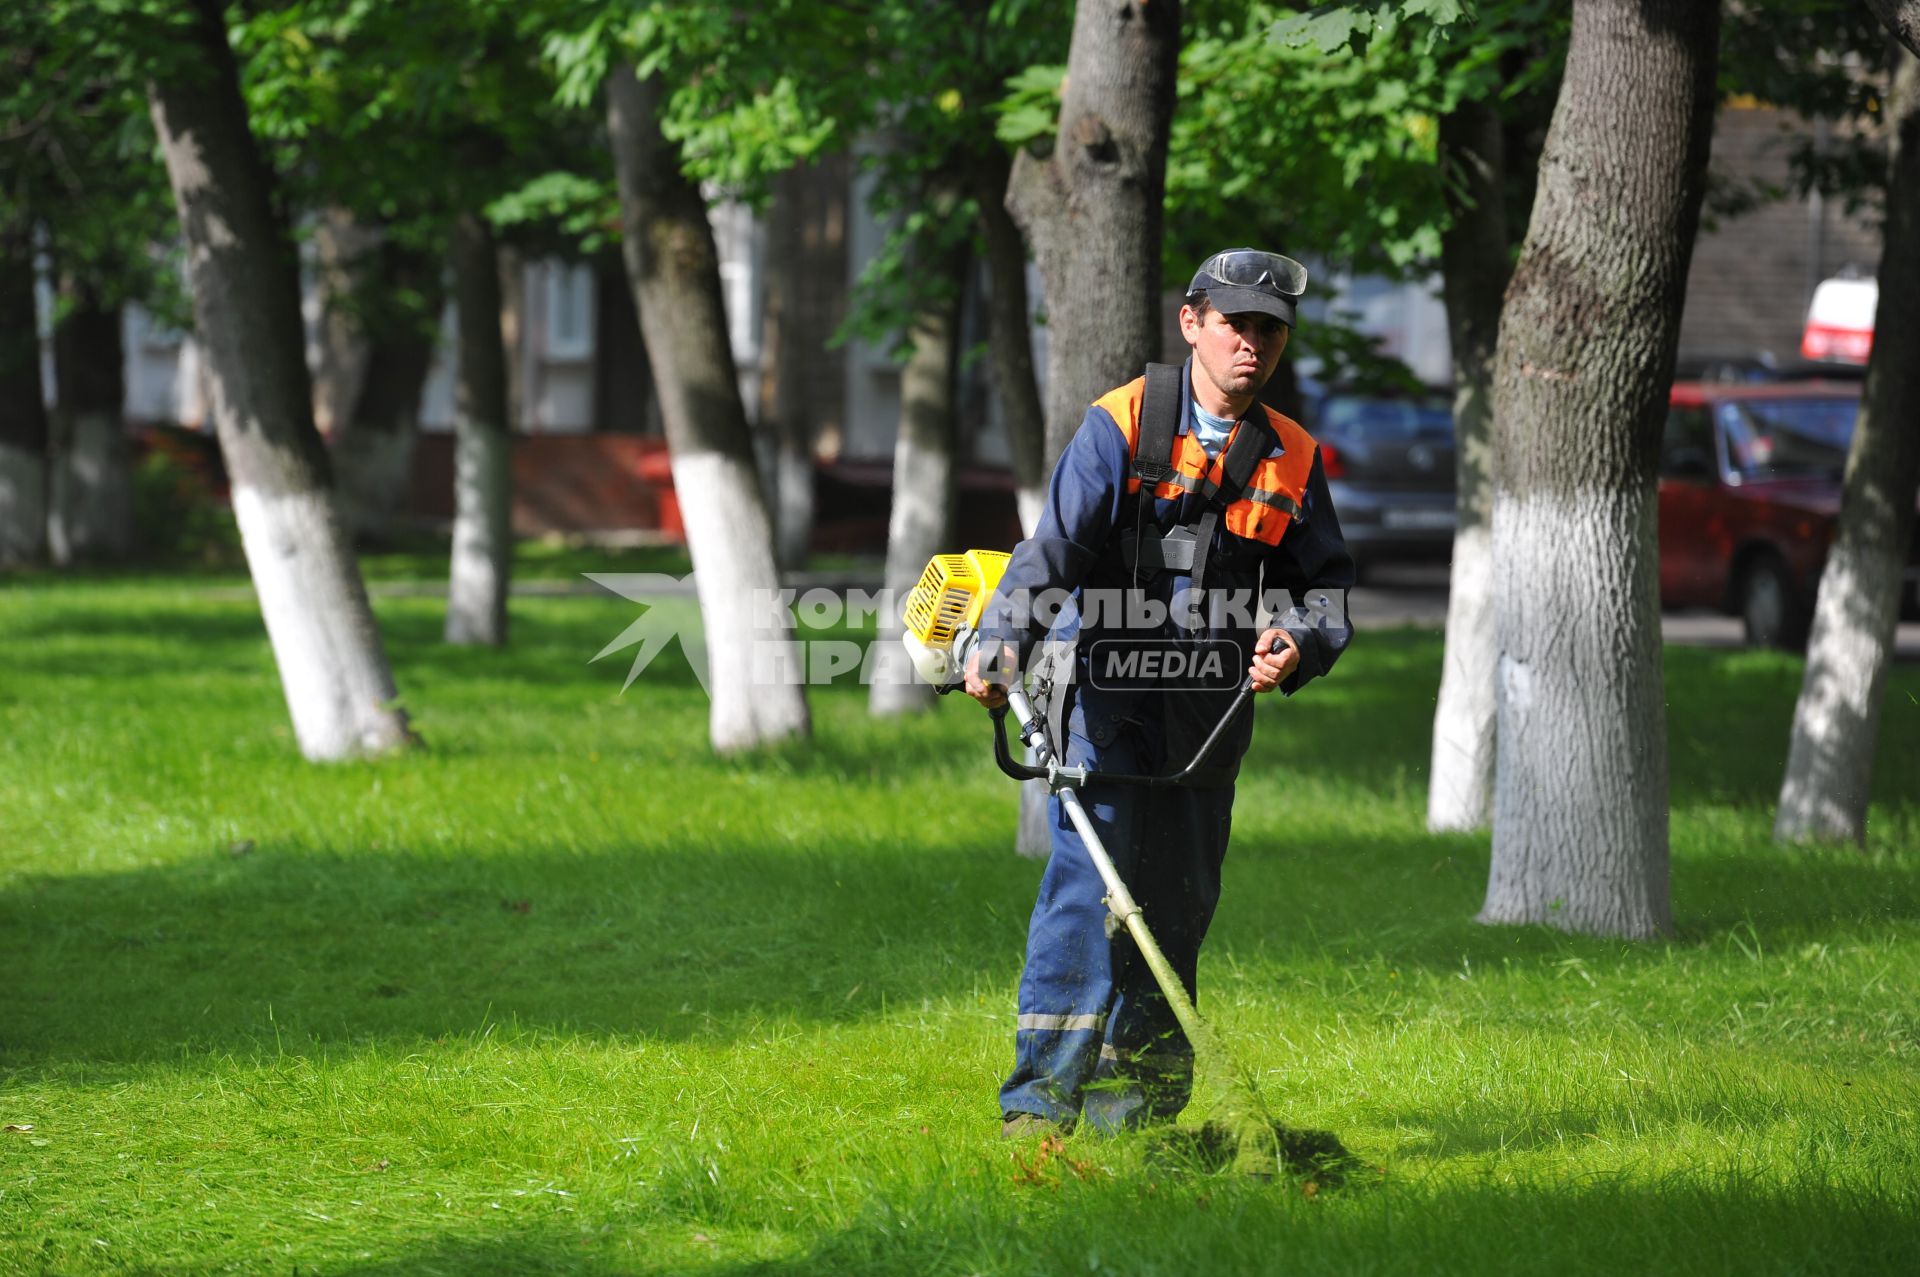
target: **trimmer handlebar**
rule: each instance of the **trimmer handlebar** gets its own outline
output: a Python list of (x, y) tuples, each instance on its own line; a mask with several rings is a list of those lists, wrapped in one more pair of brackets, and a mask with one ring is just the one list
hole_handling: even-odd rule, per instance
[[(1047, 780), (1050, 790), (1077, 789), (1089, 780), (1156, 788), (1172, 787), (1191, 783), (1191, 777), (1204, 763), (1226, 731), (1249, 704), (1255, 691), (1250, 676), (1187, 766), (1166, 775), (1117, 773), (1065, 767), (1055, 760), (1040, 719), (1023, 690), (1010, 687), (1006, 705), (990, 710), (995, 726), (995, 762), (1005, 774), (1017, 780)], [(1009, 710), (1013, 711), (1023, 743), (1034, 750), (1041, 765), (1030, 765), (1014, 760), (1008, 741), (1005, 723)]]

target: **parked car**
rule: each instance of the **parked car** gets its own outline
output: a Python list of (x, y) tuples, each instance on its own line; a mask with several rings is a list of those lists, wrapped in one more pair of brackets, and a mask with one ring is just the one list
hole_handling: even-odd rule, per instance
[[(1667, 607), (1710, 606), (1740, 616), (1749, 644), (1795, 648), (1806, 643), (1818, 581), (1837, 525), (1845, 461), (1861, 403), (1857, 382), (1809, 381), (1765, 384), (1676, 383), (1663, 438), (1659, 490), (1659, 569), (1662, 600)], [(1905, 602), (1911, 607), (1920, 570), (1920, 530), (1908, 559)]]
[(1450, 553), (1455, 522), (1455, 446), (1450, 404), (1444, 396), (1402, 397), (1335, 391), (1320, 396), (1308, 409), (1306, 425), (1320, 446), (1323, 466), (1347, 543), (1361, 567), (1383, 558), (1444, 558)]

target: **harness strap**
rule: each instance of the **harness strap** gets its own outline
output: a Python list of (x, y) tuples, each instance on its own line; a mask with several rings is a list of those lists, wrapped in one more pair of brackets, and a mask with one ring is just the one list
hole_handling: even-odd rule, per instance
[(1207, 507), (1194, 528), (1196, 553), (1190, 577), (1191, 598), (1197, 603), (1205, 598), (1206, 569), (1220, 513), (1240, 497), (1255, 467), (1271, 448), (1272, 432), (1256, 404), (1252, 411), (1260, 414), (1243, 418), (1221, 464), (1222, 482), (1216, 485), (1209, 479), (1203, 482), (1200, 490)]
[[(1178, 472), (1172, 456), (1183, 412), (1185, 388), (1182, 365), (1151, 363), (1146, 368), (1143, 396), (1131, 460), (1132, 475), (1140, 481), (1133, 537), (1121, 543), (1121, 560), (1138, 585), (1139, 572), (1169, 570), (1189, 573), (1193, 599), (1204, 598), (1207, 562), (1222, 511), (1241, 497), (1255, 468), (1273, 446), (1273, 432), (1257, 405), (1241, 423), (1220, 464), (1221, 482), (1215, 483), (1209, 474), (1196, 479)], [(1148, 531), (1148, 513), (1156, 486), (1170, 482), (1199, 496), (1204, 509), (1197, 519), (1168, 532)]]
[(1133, 458), (1133, 471), (1147, 485), (1167, 481), (1177, 473), (1172, 461), (1173, 444), (1182, 415), (1183, 378), (1181, 365), (1150, 363), (1146, 367), (1144, 392)]

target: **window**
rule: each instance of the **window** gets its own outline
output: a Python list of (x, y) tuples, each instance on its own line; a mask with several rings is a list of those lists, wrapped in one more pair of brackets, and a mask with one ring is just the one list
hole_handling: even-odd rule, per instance
[(1733, 466), (1747, 479), (1808, 478), (1838, 478), (1842, 475), (1860, 403), (1853, 399), (1741, 400), (1721, 405), (1720, 413)]
[(585, 265), (549, 261), (545, 271), (545, 357), (559, 360), (583, 360), (592, 357), (594, 344), (594, 279), (591, 269)]

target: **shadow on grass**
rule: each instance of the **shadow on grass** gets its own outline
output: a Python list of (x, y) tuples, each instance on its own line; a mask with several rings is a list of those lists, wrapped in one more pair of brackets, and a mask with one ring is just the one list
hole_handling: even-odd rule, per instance
[(1012, 986), (1024, 933), (1024, 909), (1004, 902), (1030, 893), (1033, 866), (970, 848), (854, 849), (841, 856), (736, 845), (659, 852), (324, 853), (271, 847), (113, 875), (23, 877), (0, 895), (1, 1061), (14, 1067), (63, 1061), (160, 1059), (187, 1051), (312, 1050), (369, 1039), (423, 1039), (471, 1033), (502, 1021), (534, 1029), (678, 1039), (760, 1032), (768, 1019), (847, 1023), (875, 1016), (883, 1004), (969, 994), (982, 978)]
[(972, 1182), (945, 1183), (917, 1198), (873, 1198), (855, 1219), (777, 1259), (739, 1256), (744, 1248), (772, 1249), (765, 1234), (740, 1237), (697, 1218), (640, 1230), (629, 1226), (546, 1228), (505, 1237), (443, 1237), (389, 1258), (315, 1269), (375, 1277), (403, 1273), (641, 1274), (696, 1273), (725, 1277), (772, 1277), (776, 1274), (1022, 1273), (1243, 1274), (1282, 1272), (1452, 1274), (1541, 1273), (1893, 1273), (1910, 1271), (1920, 1220), (1891, 1194), (1858, 1191), (1817, 1179), (1781, 1186), (1734, 1174), (1677, 1174), (1651, 1181), (1624, 1177), (1543, 1182), (1387, 1183), (1376, 1192), (1304, 1195), (1296, 1184), (1246, 1185), (1219, 1180), (1175, 1191), (1136, 1176), (1040, 1185), (1013, 1192)]
[[(973, 996), (980, 987), (1004, 987), (1010, 1005), (1038, 865), (977, 841), (901, 848), (858, 832), (839, 850), (734, 842), (662, 849), (360, 850), (344, 854), (292, 845), (213, 850), (201, 858), (117, 874), (23, 876), (0, 893), (0, 1062), (12, 1067), (178, 1057), (183, 1052), (314, 1051), (371, 1040), (413, 1041), (475, 1033), (496, 1022), (559, 1033), (726, 1040), (763, 1033), (769, 1021), (835, 1024), (869, 1021), (894, 1006)], [(1364, 1012), (1374, 965), (1476, 972), (1576, 957), (1624, 968), (1665, 962), (1667, 948), (1567, 936), (1544, 928), (1484, 928), (1469, 921), (1480, 887), (1472, 864), (1434, 873), (1430, 848), (1411, 840), (1326, 847), (1324, 857), (1247, 855), (1229, 865), (1228, 895), (1209, 947), (1210, 981), (1249, 963), (1255, 973), (1292, 970), (1329, 984), (1322, 993)], [(1706, 867), (1722, 879), (1697, 888), (1682, 865), (1683, 890), (1726, 903), (1694, 941), (1714, 948), (1719, 929), (1745, 928), (1769, 945), (1826, 934), (1839, 921), (1874, 924), (1920, 918), (1920, 875), (1900, 864), (1784, 857)]]
[(1627, 968), (1664, 963), (1672, 946), (1721, 948), (1738, 932), (1744, 945), (1767, 949), (1831, 938), (1836, 931), (1885, 928), (1920, 921), (1920, 859), (1830, 851), (1765, 851), (1678, 856), (1671, 867), (1678, 935), (1667, 945), (1572, 935), (1549, 927), (1484, 926), (1473, 921), (1484, 899), (1488, 859), (1486, 846), (1416, 835), (1324, 840), (1311, 847), (1265, 845), (1238, 836), (1226, 862), (1223, 901), (1208, 940), (1210, 955), (1291, 966), (1303, 963), (1376, 963), (1435, 971), (1489, 971), (1505, 962), (1532, 963), (1578, 958), (1590, 964)]

